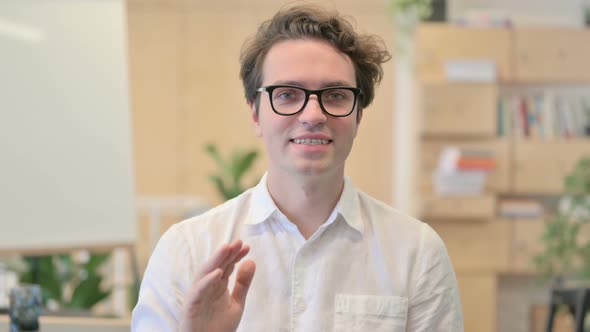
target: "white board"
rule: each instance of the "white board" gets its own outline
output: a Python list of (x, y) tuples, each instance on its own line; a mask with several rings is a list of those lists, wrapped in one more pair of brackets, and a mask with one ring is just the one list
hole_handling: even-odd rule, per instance
[(132, 166), (131, 129), (127, 67), (127, 41), (125, 8), (123, 0), (1, 0), (0, 5), (0, 251), (11, 250), (78, 248), (97, 247), (133, 243), (135, 236), (134, 188)]

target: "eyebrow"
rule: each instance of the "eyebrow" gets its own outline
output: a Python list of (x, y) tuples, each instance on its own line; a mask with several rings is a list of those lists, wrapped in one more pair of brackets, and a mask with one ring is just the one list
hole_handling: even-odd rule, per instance
[[(354, 85), (352, 85), (348, 82), (344, 81), (330, 81), (326, 82), (324, 82), (320, 85), (320, 89), (321, 88), (340, 86), (350, 86), (354, 87)], [(290, 85), (300, 87), (305, 87), (303, 86), (305, 85), (298, 81), (282, 80), (278, 80), (280, 81), (276, 81), (273, 85)]]

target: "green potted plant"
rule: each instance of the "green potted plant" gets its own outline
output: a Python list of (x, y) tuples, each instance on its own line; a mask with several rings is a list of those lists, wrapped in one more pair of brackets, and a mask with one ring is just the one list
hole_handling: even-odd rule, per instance
[[(564, 192), (560, 199), (555, 215), (548, 219), (541, 240), (544, 246), (544, 250), (534, 257), (534, 262), (542, 276), (541, 280), (546, 281), (550, 280), (553, 287), (558, 288), (564, 287), (569, 288), (568, 284), (574, 283), (574, 288), (587, 287), (590, 283), (590, 155), (579, 160), (575, 167), (564, 179)], [(590, 313), (586, 313), (584, 331), (590, 331)], [(558, 312), (562, 315), (566, 314), (567, 306), (559, 305)]]
[(89, 253), (82, 259), (76, 259), (70, 254), (61, 254), (42, 256), (27, 256), (23, 257), (24, 267), (20, 272), (19, 278), (21, 283), (35, 283), (40, 285), (42, 293), (42, 301), (45, 306), (51, 309), (56, 309), (64, 313), (82, 313), (90, 311), (96, 304), (108, 298), (112, 291), (111, 287), (106, 289), (103, 284), (103, 277), (99, 269), (110, 257), (110, 253)]
[(590, 233), (590, 155), (579, 160), (574, 169), (564, 178), (564, 192), (560, 199), (558, 208), (554, 216), (547, 220), (542, 239), (544, 250), (534, 257), (534, 263), (545, 278), (552, 278), (581, 279), (590, 281), (590, 236), (584, 239), (581, 235)]
[(227, 160), (222, 157), (216, 145), (208, 143), (205, 147), (206, 152), (212, 157), (218, 167), (218, 171), (214, 174), (210, 175), (209, 178), (217, 190), (224, 200), (228, 200), (237, 196), (251, 186), (244, 186), (242, 182), (244, 177), (252, 167), (258, 156), (258, 153), (256, 149), (243, 150), (238, 148), (235, 148)]

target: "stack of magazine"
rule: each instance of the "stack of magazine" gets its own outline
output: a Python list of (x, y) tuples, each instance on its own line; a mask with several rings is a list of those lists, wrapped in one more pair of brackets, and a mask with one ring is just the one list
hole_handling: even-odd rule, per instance
[(433, 175), (434, 190), (437, 195), (479, 195), (484, 191), (485, 185), (488, 175), (495, 167), (495, 159), (494, 152), (490, 150), (480, 149), (468, 149), (450, 146), (443, 149), (439, 157), (438, 165)]

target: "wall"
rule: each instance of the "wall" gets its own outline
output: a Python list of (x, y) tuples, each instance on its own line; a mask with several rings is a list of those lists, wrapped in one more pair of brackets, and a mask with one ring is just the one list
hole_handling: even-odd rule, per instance
[[(138, 195), (187, 194), (201, 196), (214, 204), (221, 201), (206, 177), (215, 169), (211, 160), (203, 151), (204, 143), (215, 141), (226, 154), (235, 147), (257, 147), (262, 151), (262, 141), (255, 137), (239, 77), (239, 52), (243, 41), (254, 33), (259, 23), (268, 18), (281, 6), (280, 2), (267, 0), (210, 2), (184, 1), (151, 1), (129, 0), (128, 5), (131, 85), (137, 183)], [(354, 150), (349, 160), (347, 171), (358, 186), (381, 200), (391, 203), (392, 145), (392, 61), (385, 66), (385, 76), (373, 105), (366, 110)], [(321, 2), (346, 14), (353, 14), (361, 30), (381, 35), (392, 51), (393, 28), (383, 1), (374, 0), (361, 4), (351, 0), (332, 2)], [(265, 168), (265, 158), (257, 163), (255, 174), (261, 175)]]
[(74, 247), (99, 247), (133, 243), (136, 236), (131, 147), (126, 43), (125, 6), (123, 0), (91, 1), (67, 0), (38, 1), (32, 0), (0, 1), (0, 251), (7, 250), (43, 252), (47, 250), (58, 251)]
[(586, 0), (516, 0), (447, 0), (447, 5), (448, 17), (453, 20), (473, 11), (483, 12), (506, 15), (511, 18), (516, 25), (552, 25), (582, 27), (584, 23), (583, 7)]

